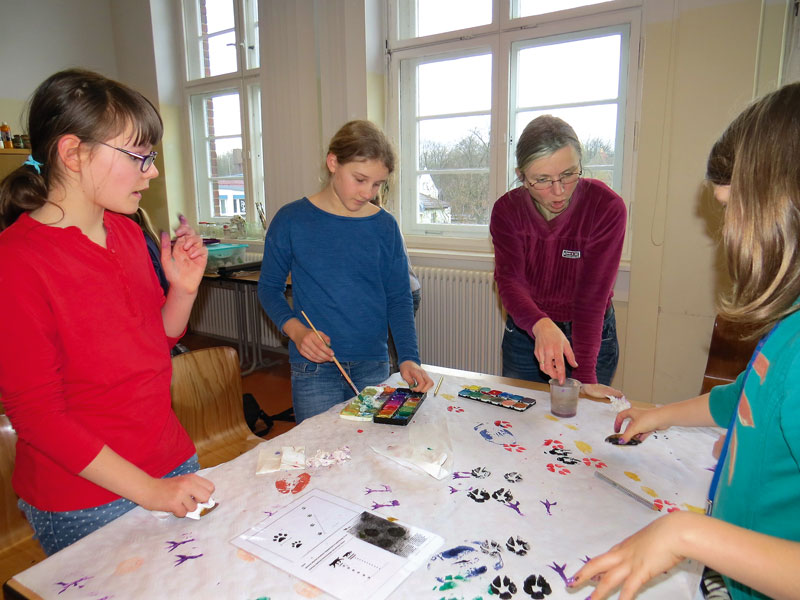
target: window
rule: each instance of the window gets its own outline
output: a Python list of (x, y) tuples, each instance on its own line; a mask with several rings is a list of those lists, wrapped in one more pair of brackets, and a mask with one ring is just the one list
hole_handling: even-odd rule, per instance
[(259, 75), (257, 0), (183, 0), (184, 36), (186, 51), (186, 92), (189, 108), (198, 215), (200, 221), (225, 223), (238, 216), (251, 223), (258, 223), (258, 211), (263, 209), (263, 178)]
[(398, 214), (405, 235), (413, 236), (412, 245), (425, 246), (427, 240), (454, 240), (430, 242), (434, 246), (450, 243), (455, 248), (459, 239), (488, 241), (488, 224), (494, 200), (518, 184), (514, 173), (516, 140), (527, 123), (540, 114), (555, 114), (571, 124), (582, 142), (584, 175), (603, 180), (629, 201), (633, 118), (632, 104), (635, 73), (629, 69), (629, 57), (638, 53), (639, 10), (625, 10), (639, 3), (626, 0), (452, 0), (393, 0), (388, 40), (392, 97), (390, 127), (398, 143), (400, 156), (399, 185), (393, 201), (399, 204)]

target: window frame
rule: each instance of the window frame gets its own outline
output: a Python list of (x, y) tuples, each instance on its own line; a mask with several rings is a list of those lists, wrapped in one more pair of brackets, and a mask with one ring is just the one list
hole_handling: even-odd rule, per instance
[[(399, 221), (409, 247), (426, 251), (493, 253), (487, 225), (465, 226), (473, 229), (465, 235), (460, 230), (462, 226), (417, 225), (412, 213), (417, 201), (403, 202), (412, 193), (409, 189), (407, 169), (409, 137), (416, 143), (416, 134), (404, 136), (403, 110), (416, 100), (416, 94), (410, 94), (402, 87), (401, 62), (407, 59), (418, 61), (447, 54), (452, 56), (481, 47), (493, 49), (490, 151), (490, 195), (494, 196), (491, 203), (516, 185), (506, 185), (507, 178), (512, 182), (514, 146), (514, 116), (510, 102), (512, 90), (511, 54), (514, 43), (558, 36), (581, 39), (581, 31), (627, 28), (627, 45), (624, 38), (621, 45), (620, 100), (625, 105), (617, 111), (623, 118), (617, 120), (618, 152), (621, 156), (615, 180), (619, 180), (617, 191), (623, 198), (628, 208), (628, 231), (623, 249), (623, 263), (630, 260), (630, 216), (633, 203), (633, 179), (635, 138), (639, 101), (638, 81), (640, 68), (641, 14), (642, 0), (619, 0), (540, 15), (511, 19), (510, 14), (517, 0), (494, 0), (494, 22), (490, 25), (407, 40), (396, 39), (398, 0), (390, 0), (390, 8), (387, 12), (388, 91), (387, 96), (387, 130), (398, 146), (400, 167), (395, 177), (399, 184), (390, 193), (389, 206)], [(416, 164), (412, 163), (413, 174), (416, 175)]]
[(204, 222), (224, 224), (230, 222), (231, 216), (214, 216), (212, 207), (209, 184), (212, 180), (207, 150), (204, 115), (197, 115), (195, 107), (200, 97), (228, 93), (238, 93), (241, 125), (243, 180), (247, 223), (260, 223), (256, 203), (265, 204), (263, 156), (263, 131), (259, 121), (261, 112), (260, 65), (252, 68), (247, 68), (250, 52), (259, 48), (257, 39), (251, 49), (246, 46), (246, 32), (257, 33), (259, 24), (248, 17), (247, 11), (257, 5), (255, 0), (233, 0), (237, 62), (237, 70), (226, 74), (190, 79), (190, 42), (195, 43), (198, 38), (196, 30), (191, 29), (187, 21), (196, 17), (198, 0), (182, 0), (184, 71), (183, 87), (188, 135), (191, 149), (192, 181), (198, 222)]

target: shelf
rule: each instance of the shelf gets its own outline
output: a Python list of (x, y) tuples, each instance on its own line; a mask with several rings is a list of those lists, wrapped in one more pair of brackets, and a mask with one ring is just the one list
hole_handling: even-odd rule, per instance
[(7, 148), (0, 148), (0, 154), (19, 155), (26, 155), (31, 153), (31, 149), (22, 148), (24, 149), (14, 148), (9, 149)]

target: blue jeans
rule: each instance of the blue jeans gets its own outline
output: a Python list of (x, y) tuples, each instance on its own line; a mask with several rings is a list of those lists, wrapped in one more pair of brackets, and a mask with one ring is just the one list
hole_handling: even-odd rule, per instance
[[(512, 318), (508, 316), (502, 343), (503, 369), (503, 376), (537, 382), (548, 383), (550, 377), (539, 369), (539, 365), (534, 355), (535, 341), (528, 333), (517, 327)], [(602, 337), (596, 365), (596, 376), (599, 383), (609, 385), (615, 373), (619, 358), (619, 347), (616, 329), (615, 312), (611, 304), (605, 314), (602, 329)], [(572, 322), (555, 322), (565, 335), (572, 346)], [(572, 368), (565, 362), (567, 377), (571, 376)]]
[[(354, 392), (333, 362), (318, 363), (301, 362), (291, 364), (292, 397), (296, 422), (300, 423), (304, 420), (326, 411), (331, 407), (355, 396)], [(359, 391), (369, 385), (378, 385), (389, 377), (389, 361), (339, 361)]]
[[(109, 503), (91, 508), (57, 512), (40, 510), (20, 499), (17, 504), (24, 513), (45, 553), (50, 555), (70, 545), (136, 507), (135, 503), (124, 497)], [(195, 472), (199, 469), (198, 456), (194, 456), (163, 477), (168, 478)]]

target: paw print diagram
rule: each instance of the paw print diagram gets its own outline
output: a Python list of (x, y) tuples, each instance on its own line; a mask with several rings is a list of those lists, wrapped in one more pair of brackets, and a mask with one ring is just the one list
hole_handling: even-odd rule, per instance
[(302, 546), (302, 541), (298, 540), (296, 540), (290, 544), (294, 548), (298, 548)]
[(506, 544), (506, 548), (511, 551), (520, 556), (525, 556), (530, 549), (530, 544), (518, 536), (516, 538), (512, 536), (507, 539)]
[(476, 478), (481, 479), (485, 479), (491, 475), (491, 471), (490, 471), (484, 467), (476, 467), (471, 471), (471, 475)]
[(283, 532), (279, 532), (273, 536), (273, 541), (278, 542), (276, 543), (281, 543), (287, 539), (288, 538), (288, 534)]
[(515, 483), (519, 482), (523, 479), (521, 474), (517, 472), (509, 472), (504, 475), (504, 478), (510, 483)]
[(490, 585), (490, 589), (493, 594), (498, 595), (501, 600), (510, 600), (517, 591), (517, 585), (507, 576), (503, 576), (497, 575), (492, 581)]
[(556, 472), (561, 475), (567, 475), (572, 472), (567, 468), (559, 465), (552, 464), (554, 463), (550, 463), (546, 465), (547, 470), (551, 472)]
[(509, 503), (514, 500), (512, 493), (504, 488), (500, 488), (492, 493), (492, 498), (502, 503)]
[(474, 489), (468, 492), (467, 496), (479, 503), (484, 502), (490, 498), (489, 492), (482, 488), (477, 488), (479, 489)]
[(544, 598), (552, 593), (551, 587), (545, 578), (541, 575), (532, 574), (526, 578), (523, 584), (523, 591), (535, 600), (543, 600)]

